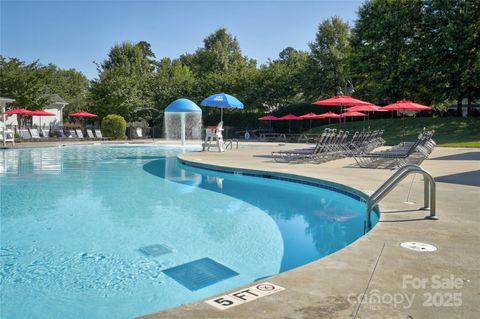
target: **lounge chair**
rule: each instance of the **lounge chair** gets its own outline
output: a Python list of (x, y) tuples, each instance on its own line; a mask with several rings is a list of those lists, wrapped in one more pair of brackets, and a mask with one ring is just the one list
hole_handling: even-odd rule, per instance
[(91, 139), (95, 139), (95, 137), (92, 130), (90, 129), (88, 129), (86, 130), (88, 138)]
[(363, 168), (396, 168), (409, 163), (420, 163), (425, 159), (426, 159), (433, 149), (436, 144), (432, 141), (433, 131), (422, 133), (415, 142), (406, 143), (402, 143), (402, 145), (398, 145), (384, 151), (372, 153), (356, 154), (353, 156), (358, 165)]
[(64, 139), (66, 137), (64, 131), (61, 129), (56, 129), (55, 131), (54, 129), (54, 134), (57, 138), (62, 139)]
[(22, 129), (18, 130), (20, 137), (23, 140), (30, 140), (31, 138), (31, 136), (27, 129)]
[(79, 139), (84, 139), (84, 137), (82, 129), (75, 129), (76, 134)]
[(44, 138), (50, 138), (50, 131), (47, 129), (41, 129), (40, 134), (41, 132), (41, 137)]
[(139, 138), (143, 138), (143, 133), (142, 128), (136, 128), (135, 133), (136, 133), (136, 137)]
[(70, 139), (74, 139), (77, 138), (77, 135), (74, 129), (66, 129), (64, 130), (65, 136), (66, 137)]
[(104, 138), (100, 129), (95, 129), (95, 134), (97, 139), (104, 140), (111, 139), (109, 138), (105, 137)]
[(40, 135), (39, 134), (38, 129), (34, 128), (30, 128), (29, 131), (32, 139), (40, 139)]

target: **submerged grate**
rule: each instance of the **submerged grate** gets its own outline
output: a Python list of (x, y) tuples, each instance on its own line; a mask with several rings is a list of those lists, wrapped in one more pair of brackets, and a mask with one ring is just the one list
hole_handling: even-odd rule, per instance
[(139, 251), (148, 256), (152, 256), (153, 257), (162, 255), (167, 254), (172, 252), (172, 250), (168, 247), (164, 245), (158, 244), (155, 244), (151, 245), (139, 248)]
[(227, 267), (207, 257), (190, 262), (164, 270), (163, 272), (187, 288), (191, 291), (195, 291), (240, 274)]

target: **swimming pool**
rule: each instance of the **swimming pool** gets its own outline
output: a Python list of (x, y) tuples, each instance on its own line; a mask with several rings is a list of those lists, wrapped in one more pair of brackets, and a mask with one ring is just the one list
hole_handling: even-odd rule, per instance
[[(341, 249), (364, 234), (365, 205), (355, 195), (350, 196), (322, 187), (277, 179), (227, 173), (182, 165), (175, 157), (182, 149), (145, 145), (92, 145), (84, 146), (6, 150), (0, 152), (1, 238), (0, 252), (1, 269), (1, 318), (128, 318), (159, 311), (213, 295), (311, 262)], [(191, 262), (200, 263), (215, 279), (210, 283), (189, 281), (180, 270)]]

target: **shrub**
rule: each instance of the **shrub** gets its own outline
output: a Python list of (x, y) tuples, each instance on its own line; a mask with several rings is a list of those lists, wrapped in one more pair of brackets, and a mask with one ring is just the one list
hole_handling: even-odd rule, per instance
[(114, 114), (109, 114), (102, 120), (101, 127), (102, 132), (106, 137), (110, 137), (116, 139), (124, 139), (126, 130), (126, 121), (122, 116)]

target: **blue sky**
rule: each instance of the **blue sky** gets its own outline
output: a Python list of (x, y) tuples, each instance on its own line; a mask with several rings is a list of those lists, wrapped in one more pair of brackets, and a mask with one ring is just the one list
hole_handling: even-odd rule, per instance
[(289, 46), (306, 51), (309, 42), (313, 41), (320, 21), (336, 15), (353, 25), (356, 17), (356, 12), (362, 1), (358, 0), (330, 1), (323, 0), (309, 1), (162, 1), (102, 1), (78, 1), (10, 1), (0, 0), (0, 53), (7, 57), (15, 57), (29, 62), (39, 59), (42, 64), (54, 63), (62, 68), (74, 68), (82, 72), (91, 80), (98, 75), (93, 61), (102, 62), (112, 46), (123, 41), (137, 42), (143, 40), (150, 43), (157, 58), (166, 57), (175, 58), (186, 52), (193, 52), (203, 45), (203, 39), (219, 28), (224, 27), (237, 38), (244, 54), (257, 60), (258, 64), (265, 63), (268, 58), (276, 58), (281, 50)]

